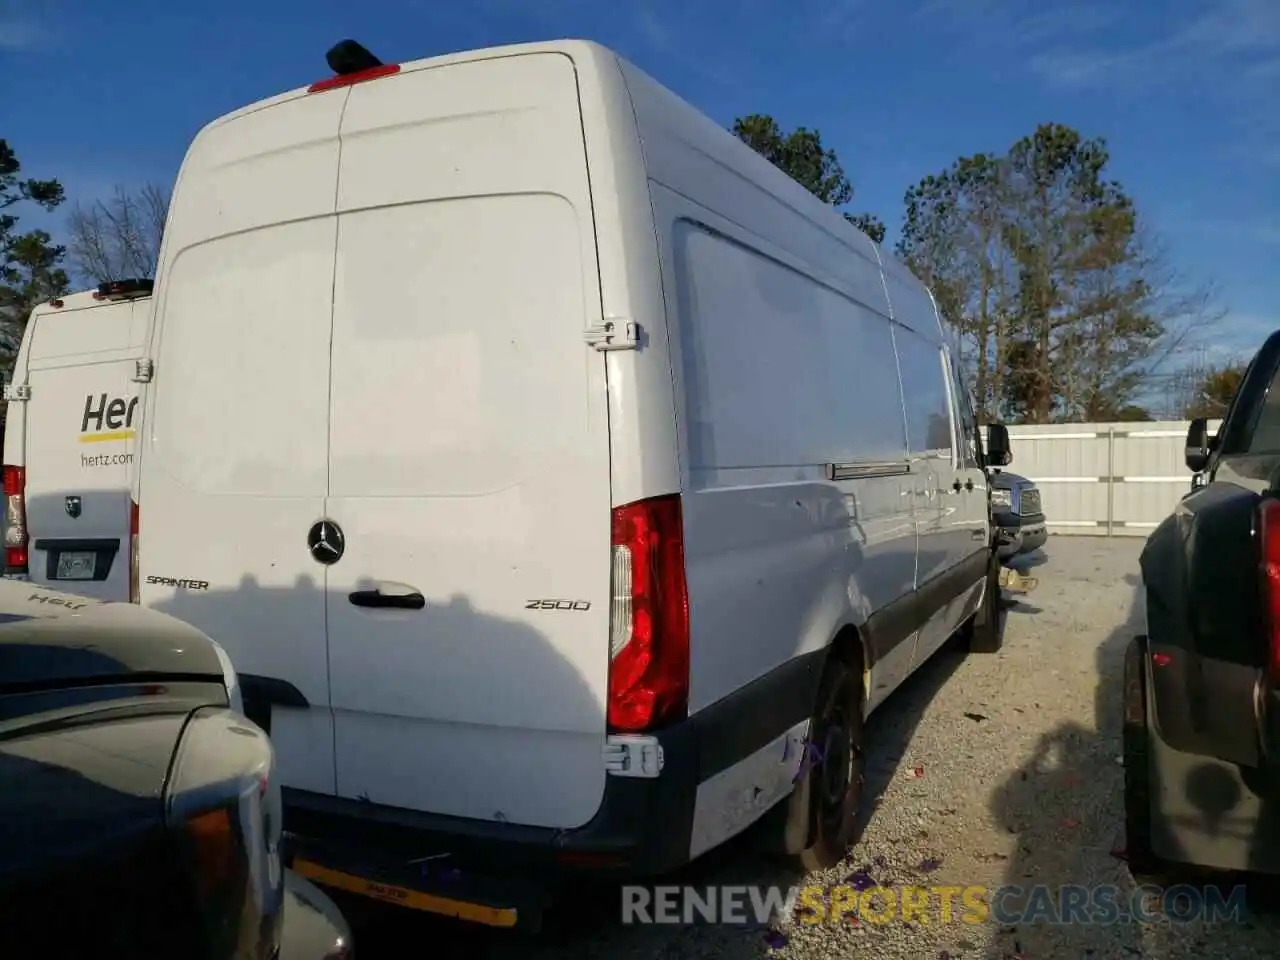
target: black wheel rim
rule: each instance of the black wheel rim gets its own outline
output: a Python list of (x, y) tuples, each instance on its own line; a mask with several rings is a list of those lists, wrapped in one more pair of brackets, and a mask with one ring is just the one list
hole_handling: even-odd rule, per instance
[(825, 833), (829, 836), (837, 836), (845, 832), (852, 822), (860, 798), (862, 773), (862, 760), (861, 745), (854, 736), (855, 727), (849, 706), (838, 699), (831, 706), (824, 720), (819, 747), (823, 756), (816, 769), (815, 783), (820, 817)]
[(836, 806), (842, 802), (852, 773), (851, 763), (852, 752), (846, 727), (847, 721), (842, 711), (838, 711), (830, 719), (822, 746), (823, 762), (820, 768), (820, 776), (823, 803), (828, 806)]

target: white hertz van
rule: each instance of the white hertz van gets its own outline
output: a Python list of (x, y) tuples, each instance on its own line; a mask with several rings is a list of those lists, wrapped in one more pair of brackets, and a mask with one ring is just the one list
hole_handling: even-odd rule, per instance
[[(350, 41), (329, 52), (336, 77), (252, 105), (208, 124), (191, 144), (178, 177), (161, 255), (138, 494), (141, 601), (193, 623), (222, 643), (238, 667), (249, 713), (268, 726), (279, 755), (297, 870), (325, 883), (493, 923), (511, 923), (520, 907), (510, 890), (474, 906), (425, 896), (441, 863), (472, 876), (515, 864), (652, 875), (702, 854), (776, 808), (780, 843), (811, 861), (835, 861), (849, 847), (861, 782), (862, 719), (954, 632), (984, 617), (979, 643), (998, 643), (987, 487), (967, 401), (952, 373), (931, 293), (863, 234), (705, 116), (606, 49), (584, 42), (519, 45), (386, 66)], [(796, 791), (806, 735), (815, 746)]]
[(36, 306), (28, 320), (5, 395), (8, 404), (4, 442), (5, 536), (5, 575), (104, 600), (130, 599), (131, 499), (140, 403), (149, 374), (145, 362), (151, 310), (152, 281), (139, 279), (115, 281)]

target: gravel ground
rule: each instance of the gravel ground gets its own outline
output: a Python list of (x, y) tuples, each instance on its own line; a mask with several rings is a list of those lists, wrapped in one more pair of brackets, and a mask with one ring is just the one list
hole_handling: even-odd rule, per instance
[[(1118, 852), (1123, 848), (1119, 689), (1123, 648), (1140, 620), (1137, 569), (1140, 540), (1052, 537), (1044, 552), (1027, 559), (1041, 584), (1007, 613), (1005, 648), (998, 656), (967, 656), (953, 646), (942, 651), (875, 713), (869, 723), (868, 824), (850, 859), (838, 868), (807, 878), (753, 852), (748, 837), (732, 842), (669, 882), (704, 887), (711, 884), (797, 885), (807, 883), (948, 886), (1115, 884), (1124, 903), (1136, 886)], [(1217, 957), (1232, 960), (1280, 956), (1280, 921), (1271, 913), (1239, 923), (1084, 924), (960, 922), (960, 900), (951, 922), (943, 922), (937, 899), (927, 907), (927, 920), (809, 924), (792, 921), (767, 928), (743, 925), (622, 926), (617, 891), (603, 891), (600, 903), (563, 917), (536, 940), (462, 927), (414, 914), (344, 901), (356, 927), (357, 952), (365, 958), (420, 955), (565, 960), (593, 957), (722, 960), (822, 960), (827, 957), (924, 958), (1006, 960)]]

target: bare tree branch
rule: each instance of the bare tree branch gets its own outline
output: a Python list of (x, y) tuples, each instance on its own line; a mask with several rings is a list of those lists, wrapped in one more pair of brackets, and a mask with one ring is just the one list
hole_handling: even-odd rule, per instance
[(70, 240), (68, 250), (72, 267), (81, 278), (97, 283), (132, 277), (154, 278), (169, 202), (169, 191), (151, 182), (135, 192), (117, 185), (109, 199), (95, 201), (87, 206), (76, 204), (69, 217)]

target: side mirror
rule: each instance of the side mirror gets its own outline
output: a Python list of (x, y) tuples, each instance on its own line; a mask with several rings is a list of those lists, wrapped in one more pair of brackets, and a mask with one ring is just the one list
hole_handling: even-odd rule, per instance
[(988, 425), (987, 445), (985, 459), (985, 466), (1007, 466), (1013, 460), (1010, 444), (1010, 440), (1007, 428), (1002, 424), (994, 423)]
[(1190, 472), (1198, 474), (1205, 470), (1208, 465), (1211, 450), (1208, 430), (1207, 419), (1200, 417), (1192, 420), (1188, 428), (1185, 449), (1185, 462)]

